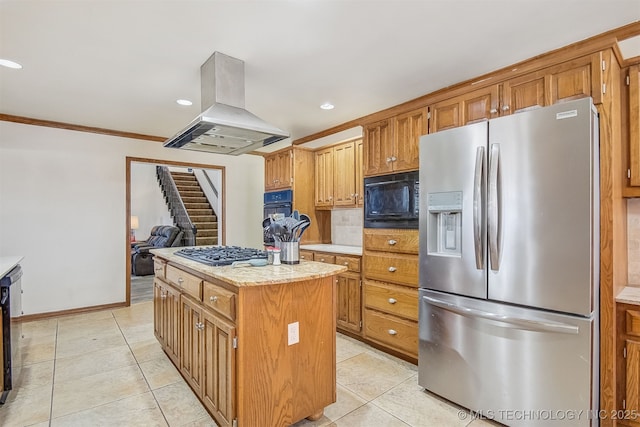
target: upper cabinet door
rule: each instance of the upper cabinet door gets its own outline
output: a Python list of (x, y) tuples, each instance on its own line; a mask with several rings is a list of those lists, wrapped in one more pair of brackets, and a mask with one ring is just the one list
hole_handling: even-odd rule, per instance
[(365, 126), (364, 133), (364, 174), (365, 176), (389, 173), (393, 171), (393, 165), (391, 159), (393, 152), (393, 123), (391, 119), (388, 119)]
[(362, 139), (358, 139), (360, 140), (355, 141), (355, 171), (356, 193), (356, 205), (360, 207), (363, 206), (364, 200), (364, 156), (363, 152), (364, 144)]
[(315, 207), (332, 207), (333, 205), (333, 148), (328, 148), (326, 149), (315, 152)]
[(498, 117), (499, 89), (498, 85), (494, 85), (489, 87), (483, 88), (449, 99), (439, 102), (431, 106), (431, 117), (429, 133), (433, 133), (439, 131), (481, 121), (487, 120), (491, 118)]
[(291, 187), (292, 183), (292, 162), (293, 154), (291, 149), (279, 152), (278, 152), (265, 156), (265, 191), (269, 191), (287, 188)]
[(334, 206), (353, 206), (356, 202), (355, 195), (356, 191), (355, 186), (355, 145), (353, 141), (348, 143), (339, 145), (334, 147), (333, 151), (334, 163)]
[(501, 109), (502, 115), (524, 111), (528, 109), (541, 107), (549, 105), (544, 76), (538, 76), (537, 73), (533, 75), (530, 74), (506, 81), (503, 85), (503, 99)]
[(417, 170), (419, 166), (419, 140), (421, 136), (427, 133), (427, 112), (426, 108), (421, 108), (414, 111), (400, 115), (395, 118), (394, 131), (394, 148), (392, 158), (392, 166), (394, 171)]
[(629, 92), (629, 154), (630, 186), (640, 186), (640, 65), (635, 65), (630, 67), (628, 76), (629, 80), (628, 88)]

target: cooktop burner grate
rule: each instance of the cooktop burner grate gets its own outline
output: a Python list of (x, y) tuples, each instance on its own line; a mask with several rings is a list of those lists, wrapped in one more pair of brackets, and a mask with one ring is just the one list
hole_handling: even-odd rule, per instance
[(267, 251), (250, 248), (244, 248), (236, 246), (217, 246), (215, 247), (207, 247), (185, 248), (175, 252), (176, 255), (211, 266), (218, 266), (229, 265), (236, 261), (246, 261), (252, 259), (267, 259)]

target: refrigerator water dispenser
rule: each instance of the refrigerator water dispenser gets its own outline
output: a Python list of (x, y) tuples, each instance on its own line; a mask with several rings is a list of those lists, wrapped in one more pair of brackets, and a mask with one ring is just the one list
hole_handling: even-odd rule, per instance
[(462, 191), (454, 192), (428, 193), (428, 212), (429, 212), (427, 237), (428, 243), (428, 253), (432, 255), (455, 256), (461, 256), (461, 245), (462, 239), (461, 235), (462, 225)]

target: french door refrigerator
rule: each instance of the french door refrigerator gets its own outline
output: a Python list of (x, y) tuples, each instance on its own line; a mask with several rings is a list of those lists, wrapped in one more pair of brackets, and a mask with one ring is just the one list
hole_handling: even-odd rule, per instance
[(597, 113), (589, 97), (423, 136), (420, 142), (419, 289), (419, 384), (428, 390), (471, 410), (471, 415), (483, 416), (512, 426), (571, 425), (597, 425), (599, 389), (598, 324), (599, 280), (599, 164)]

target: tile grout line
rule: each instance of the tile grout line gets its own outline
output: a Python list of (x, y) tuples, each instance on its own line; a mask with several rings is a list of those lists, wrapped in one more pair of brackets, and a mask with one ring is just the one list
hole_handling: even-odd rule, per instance
[(55, 337), (53, 365), (52, 379), (51, 394), (50, 404), (49, 421), (48, 425), (51, 427), (52, 422), (53, 406), (54, 401), (55, 381), (55, 375), (57, 359), (57, 346), (59, 322), (60, 321), (56, 320), (56, 328)]
[[(170, 425), (162, 408), (156, 397), (155, 393), (154, 393), (144, 372), (140, 366), (140, 363), (131, 347), (129, 342), (124, 334), (116, 316), (114, 314), (114, 319), (118, 328), (122, 335), (137, 365), (141, 372), (143, 378), (148, 387), (152, 397), (156, 403), (161, 414), (167, 425), (167, 426), (171, 426)], [(113, 316), (113, 310), (112, 313)]]

